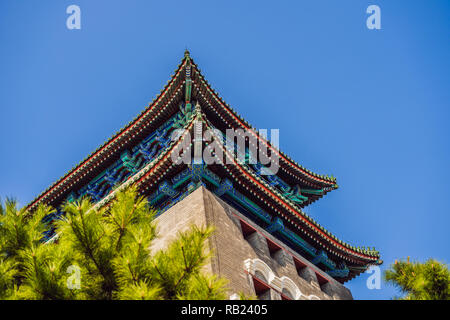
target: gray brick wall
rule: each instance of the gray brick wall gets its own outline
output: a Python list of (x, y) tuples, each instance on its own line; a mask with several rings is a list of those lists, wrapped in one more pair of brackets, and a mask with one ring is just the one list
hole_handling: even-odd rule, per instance
[[(214, 254), (209, 264), (205, 267), (205, 271), (212, 272), (229, 280), (228, 286), (230, 295), (240, 292), (250, 295), (255, 295), (252, 273), (246, 270), (245, 261), (250, 264), (254, 261), (263, 261), (270, 269), (271, 279), (265, 279), (273, 288), (264, 293), (265, 298), (280, 299), (282, 291), (287, 296), (292, 296), (292, 292), (288, 293), (293, 283), (301, 293), (297, 298), (306, 299), (316, 298), (323, 299), (353, 299), (350, 291), (344, 286), (313, 265), (305, 259), (234, 209), (205, 188), (201, 187), (158, 217), (156, 221), (158, 226), (159, 237), (152, 246), (152, 250), (158, 250), (165, 247), (169, 241), (173, 240), (179, 231), (187, 230), (192, 224), (200, 225), (214, 225), (215, 233), (209, 240), (208, 245)], [(244, 238), (241, 226), (241, 220), (256, 231)], [(270, 241), (281, 248), (271, 254), (266, 240)], [(320, 286), (317, 277), (316, 272), (327, 278), (328, 282)], [(294, 261), (294, 256), (304, 267), (298, 270)]]

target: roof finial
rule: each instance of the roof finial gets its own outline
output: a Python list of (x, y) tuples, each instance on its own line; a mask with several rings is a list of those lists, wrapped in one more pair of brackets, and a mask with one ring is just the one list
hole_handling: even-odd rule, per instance
[(190, 53), (188, 49), (186, 47), (185, 52), (184, 54), (186, 58), (190, 57)]

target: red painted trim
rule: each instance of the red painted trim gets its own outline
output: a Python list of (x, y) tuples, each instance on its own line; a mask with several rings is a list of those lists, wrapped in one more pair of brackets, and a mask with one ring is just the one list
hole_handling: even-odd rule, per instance
[[(293, 208), (287, 203), (282, 199), (280, 198), (269, 189), (268, 189), (258, 181), (254, 179), (251, 175), (249, 175), (243, 167), (241, 167), (223, 146), (220, 146), (223, 151), (233, 162), (236, 167), (240, 169), (241, 173), (242, 173), (248, 178), (253, 181), (253, 183), (259, 186), (263, 191), (271, 196), (280, 202), (292, 213), (301, 219), (317, 233), (331, 242), (337, 247), (343, 251), (354, 255), (363, 259), (373, 260), (377, 260), (377, 258), (364, 255), (365, 254), (360, 254), (354, 251), (343, 246), (336, 241), (330, 237), (316, 226), (300, 214), (299, 214), (297, 210)], [(208, 125), (206, 126), (210, 129)]]
[[(178, 142), (172, 146), (172, 148), (168, 150), (166, 154), (157, 164), (153, 166), (151, 170), (148, 172), (136, 182), (138, 184), (145, 180), (149, 175), (153, 173), (153, 171), (157, 169), (159, 164), (167, 159), (170, 155), (172, 150), (182, 142), (185, 138), (185, 137), (182, 139), (178, 140)], [(192, 121), (186, 130), (190, 130), (192, 128), (194, 121)]]
[[(171, 80), (169, 84), (164, 91), (160, 94), (158, 98), (148, 110), (136, 119), (125, 129), (119, 135), (115, 137), (111, 140), (99, 150), (95, 152), (95, 153), (78, 165), (76, 169), (66, 175), (63, 179), (58, 182), (50, 189), (44, 193), (26, 207), (28, 208), (32, 207), (37, 203), (44, 197), (50, 193), (59, 186), (76, 173), (83, 168), (84, 165), (88, 162), (94, 157), (101, 152), (134, 127), (134, 125), (138, 122), (144, 117), (151, 111), (152, 111), (156, 104), (158, 104), (160, 100), (164, 97), (166, 93), (171, 87), (174, 81), (178, 76), (186, 63), (186, 58), (180, 66), (178, 70)], [(152, 120), (157, 116), (155, 115), (149, 120)]]
[(272, 147), (264, 140), (257, 135), (253, 130), (253, 129), (244, 124), (234, 113), (232, 110), (231, 110), (223, 103), (221, 98), (217, 96), (217, 95), (214, 91), (208, 84), (204, 77), (198, 69), (197, 66), (193, 64), (198, 72), (200, 76), (209, 90), (208, 90), (225, 110), (243, 127), (250, 131), (260, 141), (261, 141), (274, 152), (278, 154), (282, 158), (289, 164), (294, 167), (298, 170), (312, 179), (323, 182), (332, 186), (336, 184), (334, 183), (314, 176), (305, 171), (300, 167), (292, 162), (292, 161), (288, 159), (277, 150)]
[[(283, 248), (283, 246), (279, 246), (281, 250), (282, 250), (291, 256), (300, 263), (313, 270), (313, 272), (317, 274), (321, 272), (316, 266), (312, 264), (311, 266), (298, 259), (290, 250)], [(245, 221), (235, 213), (231, 212), (232, 216), (233, 215), (243, 223), (248, 226), (248, 227), (253, 229), (262, 236), (267, 240), (265, 241), (269, 241), (274, 242), (270, 239), (263, 233)], [(327, 276), (321, 274), (321, 277), (325, 278), (328, 281), (330, 281)]]
[[(244, 272), (249, 275), (251, 276), (253, 281), (259, 283), (261, 286), (266, 288), (266, 290), (270, 290), (271, 289), (278, 293), (279, 294), (287, 300), (292, 300), (292, 299), (286, 296), (280, 291), (276, 289), (272, 286), (264, 281), (260, 279), (254, 275), (250, 274), (247, 270), (244, 269)], [(255, 283), (254, 285), (255, 292), (256, 293)]]

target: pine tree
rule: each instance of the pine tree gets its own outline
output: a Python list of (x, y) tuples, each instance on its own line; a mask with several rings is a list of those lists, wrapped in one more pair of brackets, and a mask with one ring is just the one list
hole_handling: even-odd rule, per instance
[(397, 259), (390, 269), (385, 271), (384, 277), (386, 281), (401, 290), (406, 295), (400, 299), (415, 300), (450, 300), (450, 273), (446, 265), (433, 259), (429, 259), (424, 263), (410, 262), (409, 257), (406, 261), (397, 261)]
[(154, 212), (150, 208), (146, 198), (138, 196), (135, 187), (118, 192), (108, 206), (99, 209), (87, 198), (64, 204), (61, 210), (65, 213), (54, 224), (57, 239), (43, 244), (42, 236), (51, 226), (45, 223), (42, 218), (55, 211), (49, 207), (42, 205), (32, 214), (23, 210), (18, 210), (14, 201), (7, 200), (4, 207), (0, 205), (0, 299), (226, 299), (226, 281), (204, 272), (204, 267), (212, 253), (207, 250), (206, 241), (214, 230), (210, 227), (193, 227), (187, 231), (179, 233), (178, 237), (164, 250), (151, 252), (152, 242), (157, 236)]
[(0, 204), (0, 299), (6, 299), (15, 296), (18, 286), (26, 287), (26, 276), (29, 275), (30, 259), (34, 251), (41, 246), (42, 233), (48, 229), (47, 224), (42, 219), (55, 211), (49, 207), (44, 205), (39, 206), (33, 215), (31, 215), (23, 209), (18, 209), (16, 201), (6, 198), (5, 205)]

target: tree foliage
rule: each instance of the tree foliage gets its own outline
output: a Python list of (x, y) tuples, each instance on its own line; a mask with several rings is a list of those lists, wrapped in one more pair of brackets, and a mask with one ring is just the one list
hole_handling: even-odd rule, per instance
[(385, 271), (384, 277), (386, 281), (399, 289), (406, 295), (400, 299), (415, 300), (450, 300), (450, 273), (446, 265), (433, 259), (429, 259), (424, 263), (414, 262), (410, 262), (409, 258), (405, 261), (397, 261), (392, 265), (390, 269)]
[[(108, 207), (98, 208), (87, 198), (64, 204), (62, 208), (64, 214), (51, 226), (43, 221), (44, 217), (54, 212), (52, 208), (41, 204), (32, 214), (22, 209), (18, 209), (14, 201), (7, 199), (3, 206), (0, 202), (0, 299), (226, 299), (226, 281), (204, 272), (204, 268), (211, 254), (207, 249), (206, 241), (213, 231), (211, 227), (192, 227), (187, 231), (179, 233), (177, 238), (163, 250), (152, 252), (151, 247), (157, 235), (154, 213), (150, 208), (146, 198), (138, 196), (135, 187), (118, 192)], [(58, 239), (42, 243), (43, 233), (54, 227)]]

